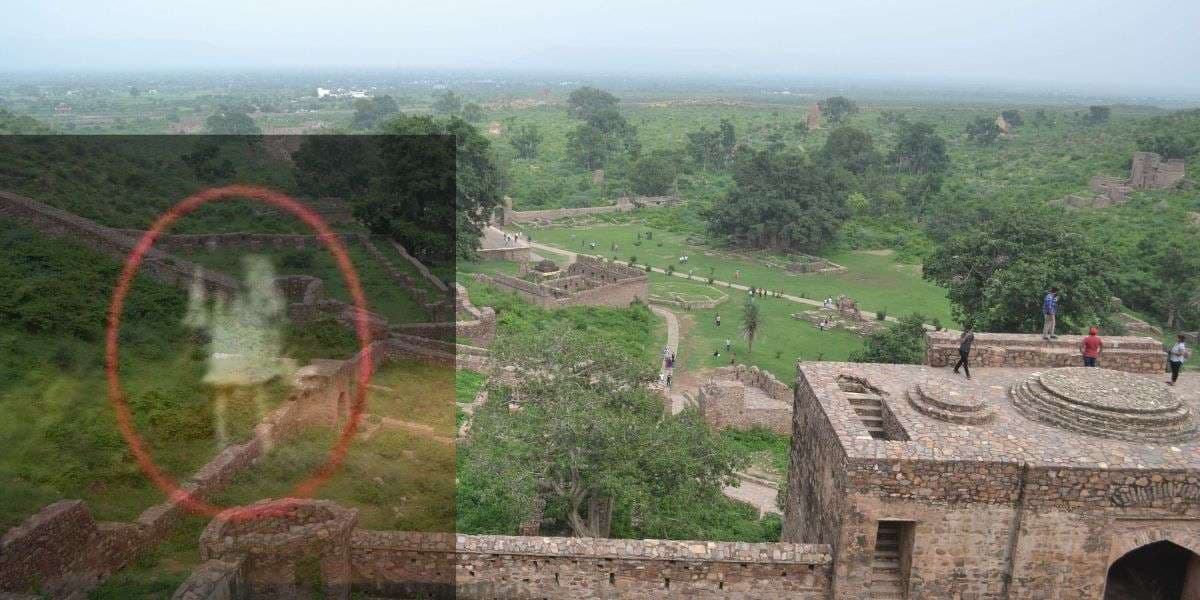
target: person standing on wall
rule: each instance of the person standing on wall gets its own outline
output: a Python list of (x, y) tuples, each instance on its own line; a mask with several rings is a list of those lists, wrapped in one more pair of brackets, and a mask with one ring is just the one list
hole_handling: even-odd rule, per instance
[(1058, 288), (1053, 286), (1043, 299), (1043, 313), (1044, 319), (1043, 340), (1058, 339), (1055, 334), (1056, 318), (1058, 310)]
[(1083, 338), (1080, 343), (1080, 349), (1085, 367), (1096, 367), (1096, 362), (1100, 355), (1102, 349), (1103, 343), (1099, 336), (1097, 327), (1093, 326), (1089, 330), (1089, 335)]
[(959, 360), (955, 365), (953, 370), (954, 374), (958, 375), (960, 367), (964, 370), (967, 380), (971, 379), (969, 368), (969, 356), (974, 340), (973, 326), (967, 323), (959, 339)]
[(1177, 336), (1177, 343), (1168, 351), (1168, 358), (1171, 375), (1171, 379), (1166, 382), (1169, 385), (1175, 385), (1184, 361), (1190, 358), (1191, 351), (1185, 344), (1186, 337), (1182, 334)]

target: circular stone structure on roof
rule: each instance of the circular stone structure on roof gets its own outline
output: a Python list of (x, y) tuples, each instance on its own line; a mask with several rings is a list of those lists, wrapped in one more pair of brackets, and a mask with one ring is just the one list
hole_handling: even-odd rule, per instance
[(986, 423), (994, 417), (994, 411), (986, 402), (978, 389), (945, 381), (926, 381), (914, 385), (907, 393), (907, 400), (914, 409), (929, 417), (948, 422), (969, 425)]
[(1196, 426), (1188, 408), (1170, 389), (1155, 381), (1121, 371), (1081, 367), (1054, 369), (1035, 374), (1010, 388), (1010, 397), (1015, 407), (1026, 417), (1050, 425), (1090, 435), (1133, 442), (1154, 443), (1175, 443), (1189, 441), (1197, 437)]

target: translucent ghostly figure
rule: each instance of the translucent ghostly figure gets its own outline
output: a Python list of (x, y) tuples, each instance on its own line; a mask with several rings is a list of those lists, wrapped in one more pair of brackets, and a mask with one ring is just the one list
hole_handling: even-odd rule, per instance
[(259, 422), (267, 412), (261, 386), (278, 376), (286, 376), (294, 370), (294, 361), (280, 358), (283, 344), (282, 327), (286, 302), (274, 285), (275, 273), (270, 261), (264, 256), (250, 255), (243, 258), (245, 284), (243, 293), (230, 300), (217, 293), (209, 308), (200, 270), (195, 272), (189, 295), (189, 305), (183, 324), (193, 328), (206, 330), (210, 336), (208, 368), (202, 381), (216, 388), (216, 403), (214, 413), (217, 446), (222, 449), (229, 441), (226, 425), (226, 408), (231, 399), (248, 396), (253, 399)]

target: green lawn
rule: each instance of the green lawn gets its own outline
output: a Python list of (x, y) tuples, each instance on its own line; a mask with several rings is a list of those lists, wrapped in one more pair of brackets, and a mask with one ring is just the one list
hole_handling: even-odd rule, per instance
[[(610, 257), (613, 242), (618, 245), (617, 258), (624, 261), (636, 256), (638, 263), (661, 268), (674, 265), (679, 272), (693, 271), (696, 280), (705, 281), (711, 271), (716, 280), (735, 281), (735, 270), (741, 269), (741, 278), (735, 282), (770, 289), (781, 289), (790, 294), (816, 299), (845, 294), (855, 299), (865, 311), (885, 310), (892, 315), (919, 312), (948, 324), (952, 321), (950, 306), (944, 290), (922, 279), (919, 265), (898, 262), (889, 254), (861, 252), (835, 252), (824, 257), (847, 268), (845, 273), (791, 275), (778, 268), (768, 267), (765, 261), (776, 257), (756, 253), (752, 259), (732, 256), (726, 251), (688, 245), (684, 235), (635, 224), (616, 225), (595, 225), (584, 228), (551, 227), (528, 229), (535, 241), (579, 252), (589, 252), (588, 242), (597, 241), (597, 252)], [(654, 238), (635, 247), (638, 232), (651, 232)], [(677, 259), (685, 254), (690, 258), (688, 263), (680, 264)]]
[[(681, 367), (690, 371), (730, 365), (732, 356), (724, 350), (724, 340), (729, 339), (737, 363), (755, 365), (770, 372), (783, 382), (791, 386), (795, 377), (795, 361), (800, 360), (818, 360), (835, 361), (847, 359), (850, 353), (861, 348), (863, 340), (854, 334), (841, 330), (821, 331), (808, 322), (794, 319), (790, 314), (814, 308), (778, 298), (759, 298), (761, 324), (752, 351), (748, 349), (746, 341), (741, 332), (742, 316), (746, 299), (744, 292), (733, 291), (730, 299), (714, 309), (684, 311), (671, 308), (681, 320), (685, 320), (678, 356)], [(651, 274), (651, 289), (668, 280), (667, 275)], [(717, 313), (721, 315), (722, 323), (719, 327), (714, 324)], [(720, 351), (720, 357), (713, 357), (714, 351)]]

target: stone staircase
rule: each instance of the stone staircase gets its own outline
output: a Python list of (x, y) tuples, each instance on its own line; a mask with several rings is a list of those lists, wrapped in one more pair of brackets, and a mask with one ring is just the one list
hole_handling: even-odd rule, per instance
[(878, 530), (872, 564), (870, 591), (869, 599), (901, 599), (905, 598), (903, 575), (901, 569), (899, 550), (901, 523), (880, 521), (878, 526)]
[(855, 412), (866, 428), (872, 438), (880, 440), (888, 439), (883, 424), (883, 400), (881, 396), (862, 385), (852, 381), (842, 380), (838, 382), (839, 387), (844, 393)]

